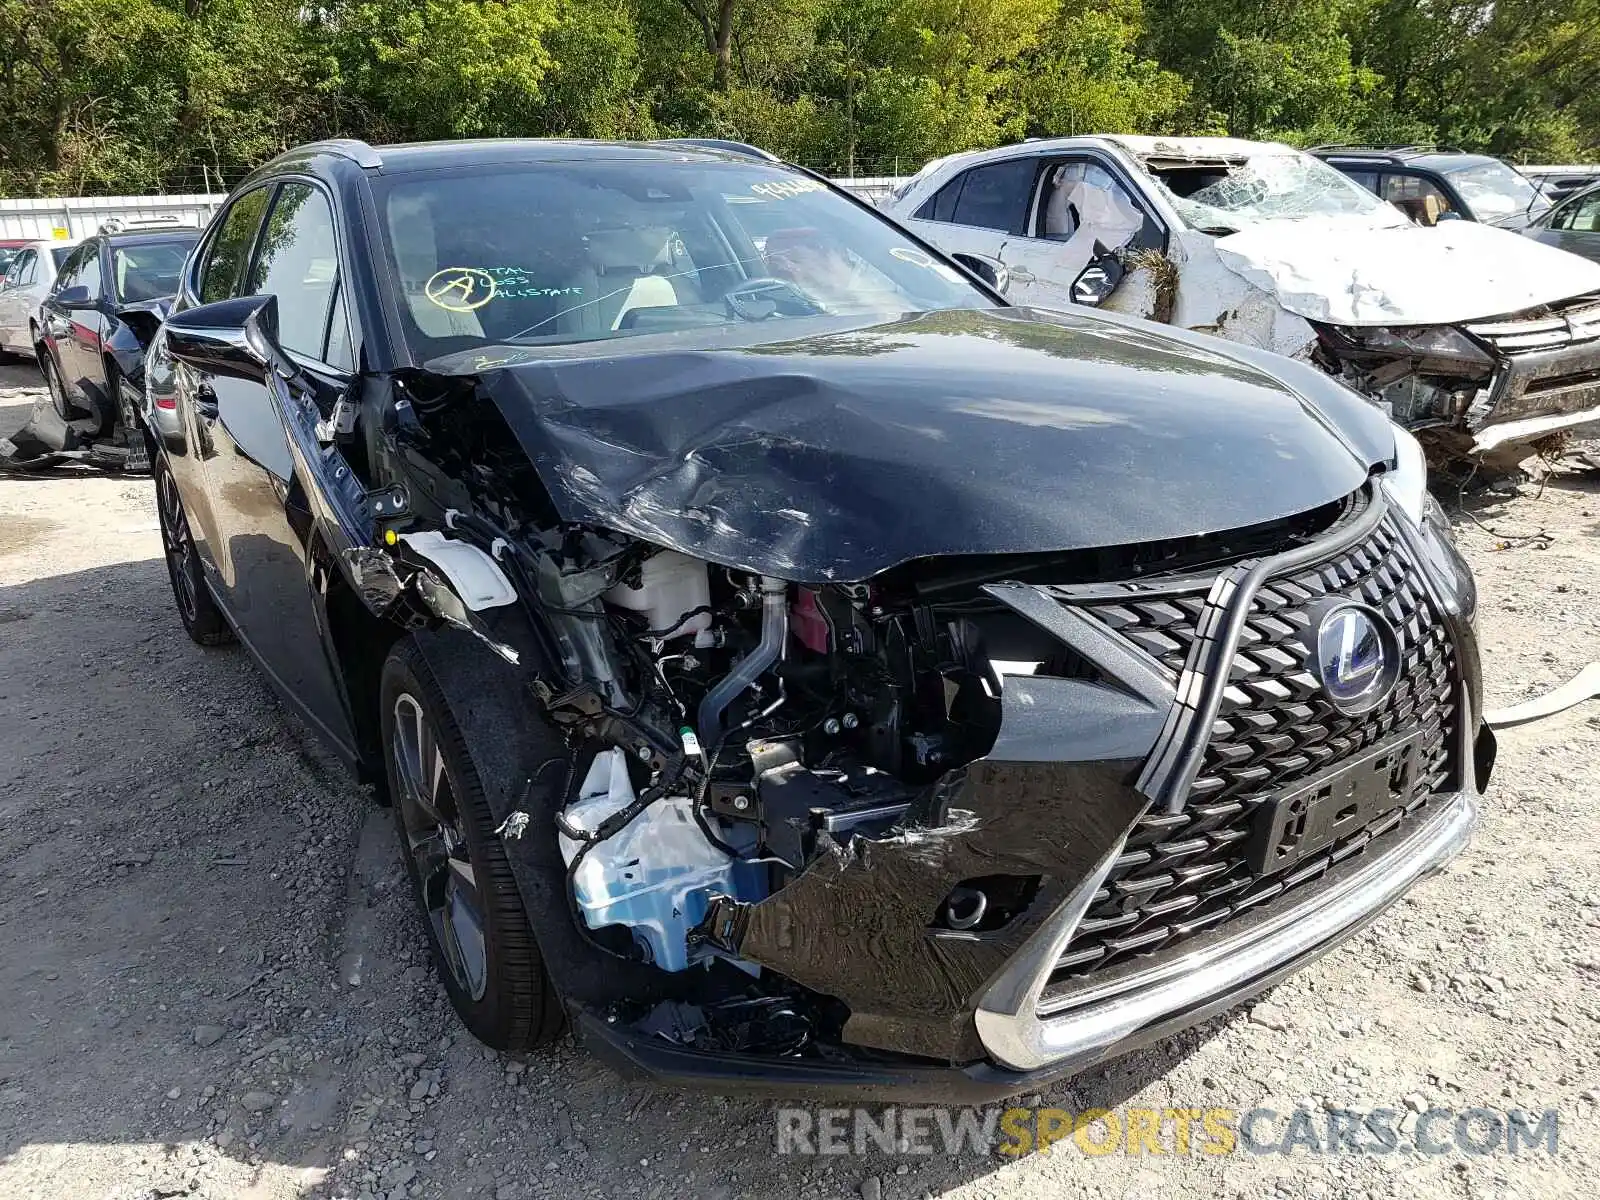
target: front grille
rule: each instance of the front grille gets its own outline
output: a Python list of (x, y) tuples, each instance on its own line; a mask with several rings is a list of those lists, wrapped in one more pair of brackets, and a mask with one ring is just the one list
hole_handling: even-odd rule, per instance
[[(1458, 787), (1456, 668), (1453, 643), (1426, 593), (1406, 543), (1384, 522), (1363, 540), (1327, 561), (1267, 580), (1255, 596), (1203, 761), (1182, 813), (1148, 812), (1135, 824), (1125, 848), (1061, 957), (1050, 983), (1055, 991), (1111, 966), (1163, 954), (1202, 930), (1212, 929), (1245, 910), (1269, 904), (1401, 826), (1436, 793)], [(1277, 873), (1255, 874), (1245, 857), (1261, 806), (1276, 793), (1395, 735), (1420, 729), (1418, 783), (1409, 798), (1333, 845)], [(1309, 607), (1330, 594), (1362, 602), (1384, 614), (1395, 630), (1403, 662), (1397, 686), (1381, 706), (1368, 713), (1352, 717), (1332, 708), (1308, 663)], [(1086, 604), (1090, 611), (1154, 657), (1176, 677), (1188, 656), (1205, 598), (1203, 592)]]
[(1600, 296), (1589, 295), (1496, 320), (1476, 322), (1465, 325), (1467, 331), (1508, 355), (1555, 348), (1600, 339)]

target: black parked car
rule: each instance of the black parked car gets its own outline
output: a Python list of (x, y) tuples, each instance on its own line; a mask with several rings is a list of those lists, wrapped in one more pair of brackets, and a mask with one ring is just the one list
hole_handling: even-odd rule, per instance
[(143, 355), (176, 289), (184, 260), (200, 236), (198, 230), (161, 223), (155, 228), (132, 228), (100, 233), (81, 242), (61, 266), (56, 281), (39, 308), (36, 349), (56, 413), (88, 439), (110, 434), (123, 418), (124, 382), (136, 393), (141, 384)]
[(812, 174), (729, 149), (509, 140), (391, 147), (332, 141), (291, 151), (252, 174), (210, 224), (151, 352), (147, 402), (169, 571), (182, 620), (197, 642), (243, 639), (290, 703), (390, 800), (444, 986), (466, 1025), (490, 1046), (527, 1050), (553, 1037), (565, 1019), (615, 1063), (678, 1080), (985, 1097), (1014, 1093), (1187, 1025), (1270, 984), (1362, 926), (1466, 842), (1493, 751), (1481, 713), (1472, 581), (1427, 490), (1420, 448), (1373, 407), (1311, 366), (1124, 318), (1014, 308), (932, 248)]
[(1393, 203), (1419, 223), (1433, 224), (1437, 219), (1461, 219), (1518, 230), (1547, 210), (1550, 204), (1538, 187), (1515, 169), (1491, 156), (1423, 147), (1322, 146), (1308, 151), (1366, 188)]

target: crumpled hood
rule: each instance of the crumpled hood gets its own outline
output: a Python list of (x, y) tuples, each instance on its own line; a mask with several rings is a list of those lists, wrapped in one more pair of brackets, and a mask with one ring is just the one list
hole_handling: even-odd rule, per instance
[(1308, 320), (1351, 326), (1422, 325), (1452, 324), (1508, 314), (1600, 289), (1600, 265), (1506, 230), (1456, 219), (1429, 228), (1407, 222), (1387, 227), (1337, 216), (1261, 222), (1216, 240), (1217, 253), (1226, 267), (1276, 298), (1285, 309)]
[[(802, 582), (861, 580), (914, 557), (1037, 552), (1130, 544), (1237, 528), (1308, 510), (1353, 492), (1393, 446), (1380, 415), (1309, 368), (1289, 362), (1273, 374), (1210, 339), (1164, 333), (1142, 322), (1015, 309), (928, 312), (865, 328), (839, 329), (839, 322), (805, 322), (813, 334), (778, 343), (738, 344), (765, 331), (749, 326), (693, 334), (695, 348), (682, 348), (684, 335), (640, 335), (582, 346), (503, 348), (436, 360), (429, 371), (478, 376), (528, 454), (564, 520), (609, 528), (729, 566)], [(1323, 411), (1304, 398), (1320, 386), (1331, 390)], [(1301, 378), (1297, 392), (1274, 376)]]

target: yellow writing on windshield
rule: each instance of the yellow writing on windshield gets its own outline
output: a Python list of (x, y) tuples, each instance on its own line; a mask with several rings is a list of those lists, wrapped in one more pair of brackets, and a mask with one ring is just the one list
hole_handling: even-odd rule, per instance
[(452, 311), (463, 312), (472, 311), (488, 303), (496, 294), (497, 287), (494, 277), (484, 270), (467, 267), (453, 267), (439, 270), (429, 278), (424, 286), (425, 297), (434, 305)]

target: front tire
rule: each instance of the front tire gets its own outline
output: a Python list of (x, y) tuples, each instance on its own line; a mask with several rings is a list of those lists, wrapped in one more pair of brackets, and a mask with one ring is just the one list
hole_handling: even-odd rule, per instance
[(165, 557), (176, 606), (184, 628), (192, 640), (203, 646), (218, 646), (234, 641), (233, 632), (203, 579), (197, 552), (177, 484), (165, 455), (157, 459), (154, 470), (159, 519)]
[(468, 744), (424, 656), (409, 636), (395, 644), (383, 666), (379, 697), (386, 776), (406, 868), (421, 909), (436, 969), (457, 1014), (476, 1038), (498, 1051), (522, 1052), (547, 1044), (559, 1034), (565, 1016), (548, 977)]

